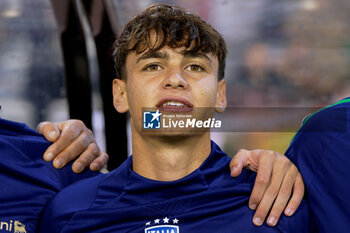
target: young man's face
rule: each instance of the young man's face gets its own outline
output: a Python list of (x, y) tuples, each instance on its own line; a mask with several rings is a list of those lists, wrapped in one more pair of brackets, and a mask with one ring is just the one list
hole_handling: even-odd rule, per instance
[(139, 131), (141, 127), (142, 113), (142, 108), (148, 107), (155, 108), (159, 108), (164, 111), (185, 112), (197, 107), (226, 107), (225, 84), (224, 80), (218, 81), (218, 58), (212, 54), (206, 54), (202, 53), (196, 54), (192, 54), (186, 53), (186, 48), (171, 48), (167, 46), (153, 53), (145, 52), (141, 54), (131, 53), (127, 56), (125, 66), (126, 79), (114, 81), (114, 105), (119, 112), (124, 112), (129, 111), (132, 119), (132, 125)]

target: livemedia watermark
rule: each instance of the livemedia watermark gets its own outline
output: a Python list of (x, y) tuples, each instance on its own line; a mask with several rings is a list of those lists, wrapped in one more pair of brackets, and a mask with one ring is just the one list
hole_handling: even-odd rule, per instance
[[(186, 112), (165, 112), (155, 108), (142, 108), (142, 131), (147, 132), (201, 132), (205, 131), (220, 132), (296, 132), (302, 125), (305, 120), (312, 116), (312, 114), (316, 112), (321, 108), (292, 107), (270, 107), (258, 108), (236, 107), (229, 107), (222, 113), (217, 113), (214, 108), (194, 108), (190, 111)], [(338, 111), (338, 117), (346, 119), (348, 111), (344, 108), (339, 108), (334, 111)], [(334, 130), (337, 132), (345, 132), (347, 128), (346, 125), (346, 120), (344, 120), (344, 125)], [(310, 131), (318, 132), (323, 127), (315, 127)]]

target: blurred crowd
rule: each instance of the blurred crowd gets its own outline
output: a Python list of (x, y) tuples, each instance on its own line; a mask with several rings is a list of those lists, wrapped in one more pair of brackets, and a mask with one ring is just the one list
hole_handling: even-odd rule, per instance
[[(277, 106), (322, 106), (338, 100), (349, 95), (350, 91), (350, 1), (334, 0), (305, 0), (301, 1), (284, 1), (274, 4), (275, 1), (267, 1), (266, 8), (270, 9), (262, 13), (257, 26), (256, 38), (245, 46), (240, 65), (236, 71), (234, 80), (230, 88), (230, 93), (235, 93), (230, 100), (233, 105), (264, 106), (268, 105)], [(274, 6), (279, 4), (280, 7)]]

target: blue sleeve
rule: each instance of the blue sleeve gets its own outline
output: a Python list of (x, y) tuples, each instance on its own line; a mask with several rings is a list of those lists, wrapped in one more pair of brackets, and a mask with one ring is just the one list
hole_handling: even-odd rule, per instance
[(81, 173), (77, 174), (72, 171), (72, 165), (74, 161), (71, 162), (61, 169), (55, 169), (52, 164), (44, 161), (43, 158), (43, 154), (47, 148), (52, 144), (45, 139), (42, 135), (25, 125), (26, 124), (6, 120), (4, 119), (0, 119), (0, 136), (4, 138), (7, 142), (15, 147), (22, 152), (31, 160), (41, 164), (45, 166), (49, 169), (54, 182), (56, 182), (58, 190), (59, 190), (81, 179), (90, 177), (94, 176), (98, 174), (98, 172), (92, 172), (87, 168)]
[(350, 229), (350, 203), (348, 199), (350, 196), (350, 188), (349, 184), (350, 176), (349, 168), (350, 164), (350, 116), (349, 112), (350, 106), (350, 102), (323, 110), (314, 115), (304, 124), (295, 137), (287, 151), (286, 154), (298, 167), (303, 177), (306, 187), (306, 199), (311, 209), (312, 214), (321, 233), (342, 233)]
[(55, 169), (51, 164), (44, 161), (42, 157), (45, 150), (49, 147), (50, 143), (39, 134), (24, 124), (0, 119), (0, 194), (0, 220), (3, 224), (2, 229), (0, 226), (0, 233), (14, 228), (16, 224), (28, 232), (35, 232), (37, 228), (37, 224), (44, 208), (49, 200), (53, 198), (59, 190), (78, 179), (91, 176), (92, 172), (86, 171), (84, 175), (79, 176), (72, 171), (70, 165), (60, 170)]
[[(24, 229), (28, 232), (36, 232), (38, 219), (46, 203), (55, 195), (59, 188), (56, 179), (46, 165), (37, 161), (30, 157), (21, 150), (22, 144), (17, 141), (18, 145), (15, 145), (9, 142), (8, 138), (0, 134), (0, 193), (0, 219), (3, 226), (0, 228), (0, 232), (4, 232), (7, 230), (18, 228)], [(32, 153), (41, 155), (46, 145), (33, 145), (32, 149)]]

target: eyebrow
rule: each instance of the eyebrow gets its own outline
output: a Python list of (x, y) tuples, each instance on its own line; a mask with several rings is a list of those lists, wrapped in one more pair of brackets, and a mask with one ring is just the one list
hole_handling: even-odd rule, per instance
[(138, 58), (137, 57), (136, 64), (140, 62), (142, 60), (154, 58), (158, 58), (167, 60), (169, 59), (169, 55), (166, 53), (158, 51), (154, 52), (147, 52), (142, 55)]
[[(143, 60), (154, 58), (169, 60), (169, 54), (165, 52), (155, 51), (157, 52), (147, 52), (142, 55), (136, 60), (136, 64)], [(212, 60), (207, 54), (199, 52), (186, 51), (182, 53), (185, 58), (203, 58), (209, 62), (210, 63), (214, 62)]]
[(183, 55), (184, 55), (185, 58), (203, 58), (209, 62), (210, 63), (214, 62), (212, 60), (207, 54), (199, 52), (185, 51)]

